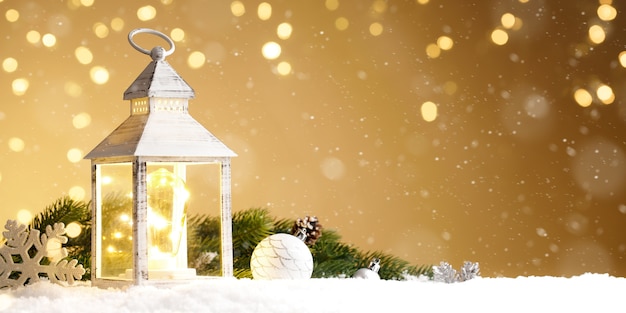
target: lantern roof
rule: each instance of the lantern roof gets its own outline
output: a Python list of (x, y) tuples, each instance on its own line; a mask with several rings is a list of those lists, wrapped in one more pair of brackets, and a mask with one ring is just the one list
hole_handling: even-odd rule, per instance
[(152, 97), (189, 98), (194, 98), (195, 94), (193, 89), (187, 84), (169, 64), (168, 62), (164, 60), (152, 60), (143, 71), (128, 88), (124, 93), (124, 100), (128, 100), (146, 97)]
[(233, 157), (237, 155), (193, 118), (188, 114), (184, 114), (164, 111), (147, 114), (131, 115), (108, 136), (90, 152), (84, 157), (88, 159), (104, 158), (113, 157), (144, 156), (152, 157), (175, 158), (182, 160), (187, 157), (196, 159), (200, 158)]
[(166, 51), (161, 47), (155, 47), (149, 52), (134, 45), (129, 34), (129, 40), (134, 47), (141, 52), (151, 55), (153, 59), (124, 93), (124, 100), (130, 100), (131, 110), (131, 115), (108, 136), (90, 152), (84, 157), (87, 159), (142, 156), (151, 157), (156, 160), (160, 158), (183, 161), (188, 159), (209, 161), (213, 158), (232, 157), (237, 155), (193, 118), (188, 111), (188, 99), (194, 98), (194, 91), (163, 58), (175, 50), (172, 41), (170, 51)]

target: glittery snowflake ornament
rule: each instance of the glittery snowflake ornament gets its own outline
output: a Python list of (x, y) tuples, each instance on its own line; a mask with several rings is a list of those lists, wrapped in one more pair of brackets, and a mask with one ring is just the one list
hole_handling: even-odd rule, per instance
[[(65, 235), (65, 227), (63, 223), (56, 223), (52, 226), (46, 226), (46, 234), (40, 234), (39, 230), (33, 229), (28, 231), (26, 226), (19, 224), (13, 220), (8, 220), (5, 226), (6, 231), (2, 233), (6, 241), (0, 247), (0, 289), (8, 287), (22, 286), (28, 284), (32, 284), (38, 281), (43, 277), (47, 277), (50, 282), (62, 284), (73, 284), (75, 280), (79, 279), (85, 274), (85, 268), (74, 259), (70, 261), (64, 259), (67, 255), (67, 250), (61, 246), (68, 241)], [(46, 265), (41, 263), (44, 257), (48, 257), (50, 264)]]
[(450, 283), (461, 282), (469, 280), (474, 278), (480, 276), (479, 264), (467, 261), (465, 261), (459, 273), (448, 263), (442, 261), (439, 266), (433, 266), (434, 280), (438, 282)]
[(479, 265), (477, 262), (472, 263), (474, 262), (465, 261), (462, 268), (458, 278), (459, 281), (466, 281), (477, 277), (480, 276), (480, 272)]
[(457, 281), (456, 276), (456, 270), (452, 268), (452, 267), (449, 263), (441, 261), (439, 266), (433, 266), (433, 268), (434, 280), (438, 282), (453, 283)]

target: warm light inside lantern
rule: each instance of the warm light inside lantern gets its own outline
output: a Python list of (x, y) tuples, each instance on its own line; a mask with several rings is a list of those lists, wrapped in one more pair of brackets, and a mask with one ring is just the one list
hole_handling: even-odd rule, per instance
[[(166, 269), (175, 268), (178, 252), (184, 235), (188, 194), (184, 182), (179, 176), (164, 168), (159, 168), (148, 175), (146, 180), (147, 184), (148, 200), (148, 222), (149, 234), (148, 238), (149, 254), (149, 269)], [(181, 172), (180, 168), (175, 166), (177, 171)]]
[[(187, 269), (186, 242), (186, 217), (189, 194), (185, 185), (185, 165), (153, 162), (147, 166), (147, 175), (145, 179), (147, 210), (147, 252), (149, 276), (156, 279), (178, 277), (177, 270), (181, 269), (187, 276), (192, 270)], [(132, 168), (131, 163), (98, 164), (96, 174), (96, 186), (98, 201), (97, 220), (99, 224), (96, 244), (99, 255), (96, 260), (97, 277), (111, 279), (132, 279), (133, 257), (133, 199), (133, 191)]]

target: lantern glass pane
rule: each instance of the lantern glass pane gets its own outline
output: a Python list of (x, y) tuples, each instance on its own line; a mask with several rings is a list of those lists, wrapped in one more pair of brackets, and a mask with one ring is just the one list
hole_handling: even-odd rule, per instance
[(149, 270), (169, 270), (177, 268), (186, 268), (186, 245), (182, 243), (186, 238), (187, 201), (190, 196), (185, 184), (186, 174), (185, 164), (152, 163), (147, 164), (147, 172), (146, 185), (147, 189), (148, 245)]
[(189, 192), (188, 207), (187, 213), (190, 218), (195, 218), (195, 222), (188, 226), (188, 266), (195, 268), (198, 276), (222, 276), (221, 238), (221, 178), (220, 163), (213, 163), (188, 163), (186, 174), (186, 187)]
[(126, 278), (126, 271), (132, 268), (132, 205), (132, 167), (131, 163), (101, 164), (97, 182), (99, 191), (98, 202), (100, 216), (97, 220), (101, 231), (98, 237), (97, 246), (98, 278), (121, 279)]

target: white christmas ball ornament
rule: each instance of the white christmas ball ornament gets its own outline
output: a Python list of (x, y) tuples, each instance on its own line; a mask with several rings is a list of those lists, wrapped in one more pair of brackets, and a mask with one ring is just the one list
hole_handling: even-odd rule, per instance
[(303, 241), (292, 235), (284, 233), (278, 233), (270, 236), (262, 240), (255, 248), (252, 254), (250, 265), (254, 279), (264, 279), (268, 280), (275, 279), (307, 279), (311, 277), (313, 270), (313, 260), (312, 255), (309, 249)]
[(378, 258), (373, 258), (370, 263), (368, 267), (369, 268), (362, 268), (356, 271), (352, 278), (355, 278), (379, 280), (380, 280), (380, 276), (379, 276), (378, 272), (380, 268), (380, 259)]
[(368, 279), (376, 280), (380, 280), (380, 277), (378, 273), (370, 269), (366, 268), (362, 268), (358, 270), (357, 270), (353, 276), (353, 278)]

